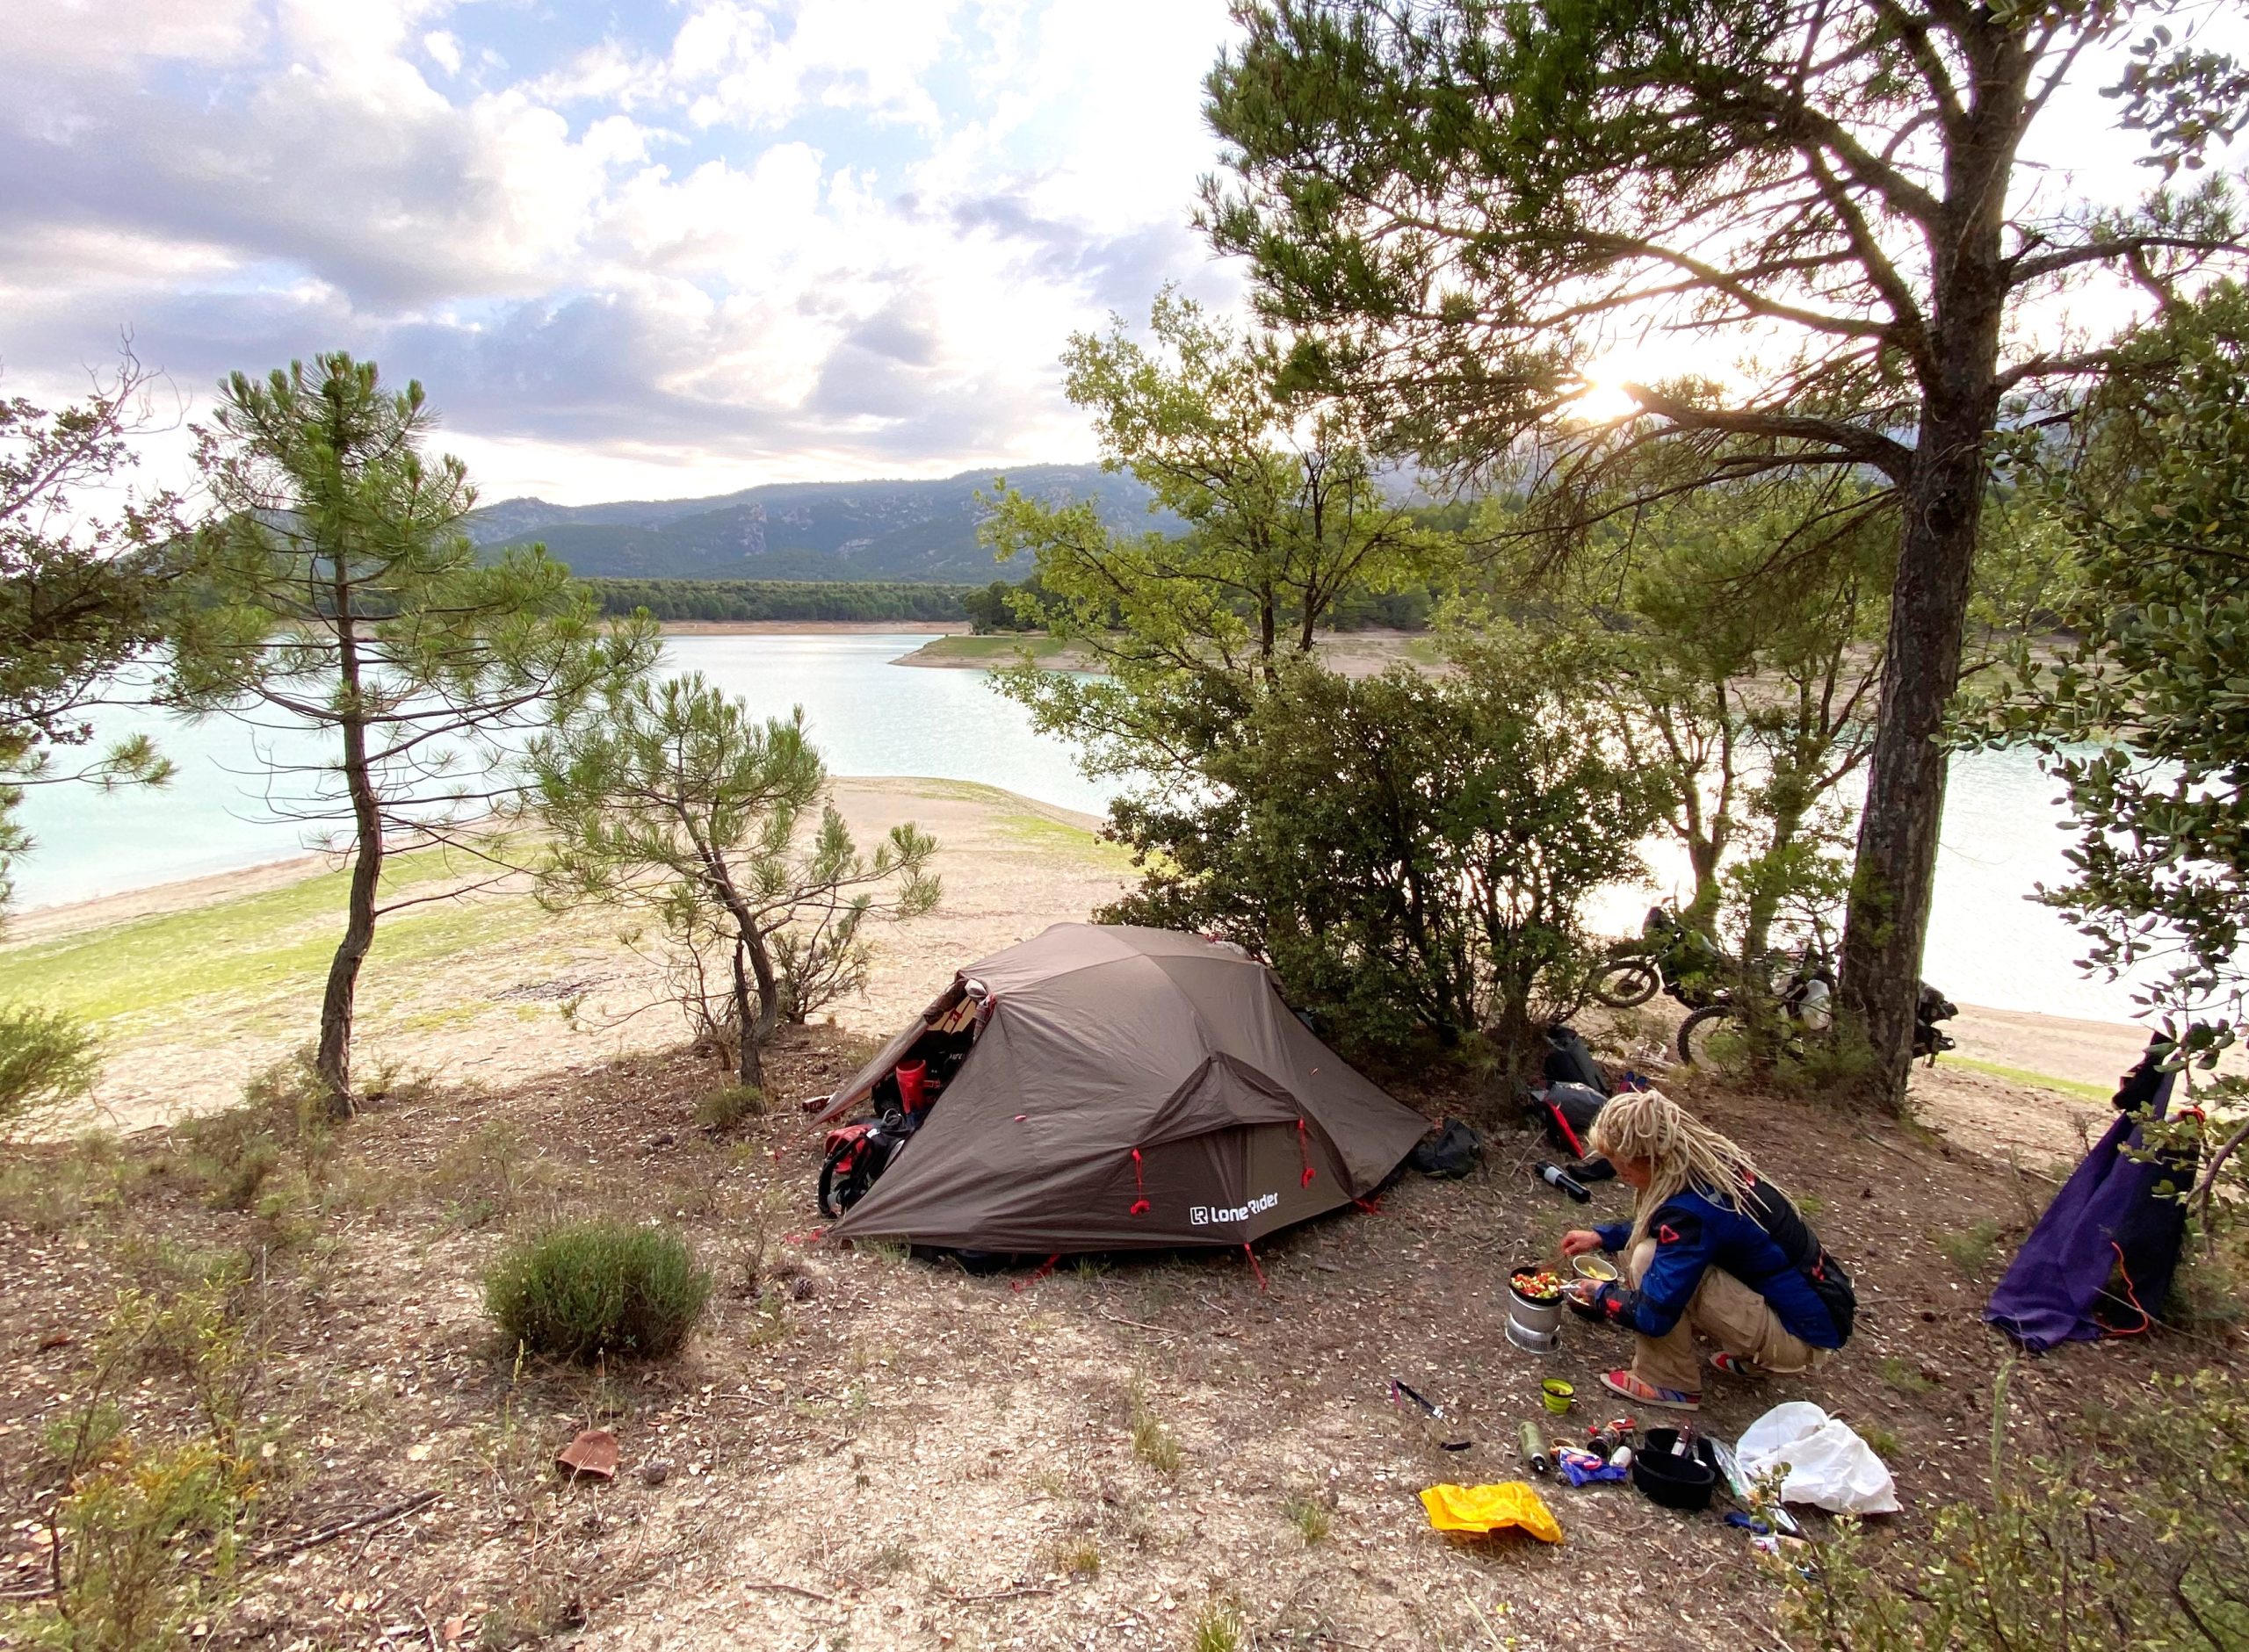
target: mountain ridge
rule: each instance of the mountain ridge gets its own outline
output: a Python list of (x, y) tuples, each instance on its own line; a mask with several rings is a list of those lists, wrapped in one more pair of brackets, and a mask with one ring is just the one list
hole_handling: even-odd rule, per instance
[(983, 512), (974, 496), (1000, 475), (1029, 496), (1056, 503), (1089, 499), (1111, 529), (1179, 530), (1175, 519), (1149, 513), (1150, 493), (1136, 478), (1088, 464), (978, 468), (943, 479), (762, 484), (730, 494), (666, 501), (624, 501), (566, 507), (529, 496), (510, 498), (472, 512), (463, 526), (474, 544), (487, 552), (538, 541), (579, 575), (589, 577), (861, 581), (892, 580), (980, 582), (1003, 574), (976, 534)]

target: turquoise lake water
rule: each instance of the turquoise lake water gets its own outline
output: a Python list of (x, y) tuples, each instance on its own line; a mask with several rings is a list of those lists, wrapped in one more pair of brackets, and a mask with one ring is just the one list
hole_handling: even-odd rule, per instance
[[(771, 715), (799, 703), (833, 773), (843, 776), (920, 776), (980, 782), (1092, 813), (1103, 810), (1110, 790), (1078, 774), (1067, 748), (1036, 735), (1022, 709), (990, 692), (980, 671), (898, 667), (889, 663), (927, 640), (911, 633), (671, 638), (665, 646), (669, 670), (697, 670)], [(1927, 975), (1959, 1001), (2089, 1018), (2126, 1019), (2132, 1008), (2126, 985), (2086, 980), (2072, 964), (2085, 945), (2056, 914), (2025, 899), (2036, 884), (2065, 876), (2057, 786), (2021, 751), (1956, 757), (1949, 783)], [(18, 866), (18, 904), (24, 908), (73, 901), (304, 853), (301, 827), (275, 820), (263, 804), (262, 768), (247, 731), (222, 721), (195, 727), (146, 714), (117, 713), (104, 725), (113, 732), (146, 726), (180, 767), (177, 779), (162, 791), (128, 790), (105, 795), (76, 787), (35, 788), (24, 811), (38, 848)], [(1661, 886), (1652, 891), (1618, 891), (1598, 913), (1608, 927), (1632, 927), (1650, 893), (1675, 893)], [(256, 739), (284, 757), (317, 750), (289, 737), (261, 733)], [(1661, 883), (1674, 877), (1675, 857), (1657, 855)]]

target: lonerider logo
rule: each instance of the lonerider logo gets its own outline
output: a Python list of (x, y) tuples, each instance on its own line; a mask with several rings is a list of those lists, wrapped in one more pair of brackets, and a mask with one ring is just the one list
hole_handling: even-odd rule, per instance
[(1190, 1225), (1206, 1225), (1245, 1222), (1253, 1216), (1275, 1208), (1280, 1197), (1276, 1192), (1255, 1196), (1244, 1205), (1228, 1208), (1216, 1208), (1198, 1205), (1190, 1208)]

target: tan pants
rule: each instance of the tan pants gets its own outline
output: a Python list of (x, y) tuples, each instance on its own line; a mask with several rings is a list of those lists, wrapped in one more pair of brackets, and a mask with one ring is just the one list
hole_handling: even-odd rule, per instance
[[(1661, 1337), (1637, 1336), (1633, 1374), (1652, 1386), (1699, 1394), (1702, 1385), (1694, 1334), (1700, 1331), (1725, 1350), (1780, 1374), (1800, 1373), (1821, 1362), (1826, 1351), (1816, 1349), (1786, 1330), (1764, 1297), (1733, 1276), (1713, 1266), (1706, 1270), (1697, 1289), (1671, 1331)], [(1656, 1240), (1644, 1237), (1628, 1257), (1627, 1276), (1636, 1287), (1654, 1258)]]

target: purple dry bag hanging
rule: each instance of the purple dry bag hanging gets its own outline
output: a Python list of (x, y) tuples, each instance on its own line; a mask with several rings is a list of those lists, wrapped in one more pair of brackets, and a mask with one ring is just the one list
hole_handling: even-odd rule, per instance
[(2115, 1096), (2118, 1116), (2052, 1201), (2021, 1247), (1986, 1307), (1985, 1317), (2029, 1352), (2041, 1353), (2062, 1342), (2131, 1333), (2148, 1329), (2167, 1295), (2183, 1241), (2186, 1209), (2181, 1197), (2192, 1185), (2197, 1156), (2192, 1152), (2140, 1158), (2143, 1124), (2165, 1117), (2177, 1074), (2159, 1070), (2160, 1046), (2153, 1044)]

